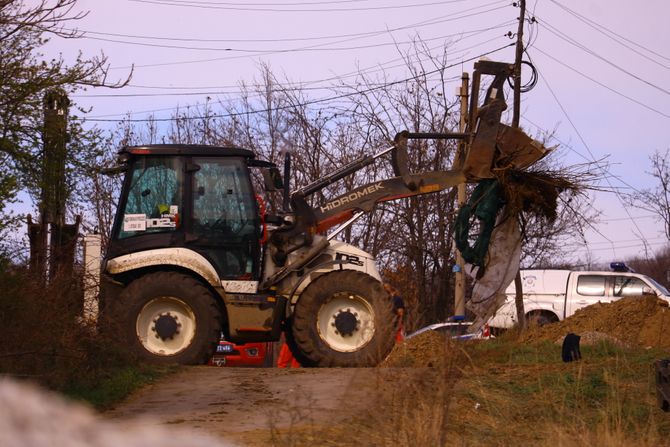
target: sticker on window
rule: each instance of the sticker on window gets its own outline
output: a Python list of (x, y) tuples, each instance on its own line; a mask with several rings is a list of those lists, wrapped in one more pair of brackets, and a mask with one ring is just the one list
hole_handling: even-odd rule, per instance
[(176, 222), (170, 217), (162, 217), (160, 218), (151, 218), (146, 220), (146, 228), (176, 228)]
[(147, 227), (146, 214), (124, 214), (123, 229), (124, 232), (141, 231), (145, 231)]

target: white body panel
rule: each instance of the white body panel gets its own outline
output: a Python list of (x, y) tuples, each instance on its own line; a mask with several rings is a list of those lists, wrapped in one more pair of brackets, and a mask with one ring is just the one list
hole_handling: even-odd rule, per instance
[[(302, 292), (312, 281), (322, 274), (339, 269), (356, 270), (367, 274), (381, 282), (381, 276), (377, 268), (375, 260), (372, 255), (356, 247), (341, 241), (335, 240), (331, 240), (329, 246), (311, 262), (306, 266), (300, 275), (294, 273), (287, 277), (278, 284), (278, 293), (288, 296), (295, 288), (295, 291), (292, 297), (292, 302), (295, 303)], [(270, 259), (266, 259), (266, 276), (270, 276), (278, 267), (275, 267)], [(350, 261), (342, 264), (332, 263), (325, 264), (321, 269), (317, 266), (323, 262), (334, 261), (339, 259), (344, 259)], [(301, 255), (307, 249), (301, 249), (289, 255), (289, 262), (296, 257)], [(304, 274), (308, 275), (306, 278)]]
[[(257, 293), (259, 281), (221, 280), (211, 263), (201, 255), (194, 251), (186, 248), (164, 248), (143, 251), (117, 257), (107, 260), (106, 271), (112, 275), (150, 266), (173, 265), (189, 269), (202, 277), (213, 286), (222, 288), (229, 293)], [(320, 256), (326, 255), (330, 260), (345, 258), (351, 261), (343, 265), (343, 268), (361, 271), (380, 281), (381, 277), (377, 269), (374, 258), (368, 253), (358, 248), (340, 241), (332, 241)], [(305, 278), (292, 274), (279, 283), (279, 293), (288, 293), (300, 282), (295, 295), (298, 296), (310, 282), (320, 274), (340, 268), (339, 264), (331, 264), (311, 272), (309, 277)], [(276, 269), (271, 266), (272, 260), (266, 259), (266, 275), (270, 276)], [(289, 260), (301, 254), (308, 249), (302, 249), (290, 254)]]
[[(612, 302), (624, 296), (639, 296), (643, 294), (652, 293), (670, 302), (670, 298), (667, 291), (650, 278), (644, 275), (629, 272), (587, 271), (572, 272), (565, 270), (526, 270), (521, 272), (524, 300), (524, 309), (526, 314), (536, 311), (550, 312), (560, 320), (569, 317), (582, 308), (600, 302)], [(515, 300), (515, 287), (513, 283), (506, 291), (507, 299), (488, 323), (491, 327), (500, 328), (509, 328), (518, 322), (516, 311)], [(640, 286), (631, 287), (622, 294), (620, 289), (618, 294), (615, 289), (625, 287), (626, 281), (632, 281)], [(599, 284), (601, 280), (603, 285), (601, 291)]]
[(112, 275), (151, 266), (164, 265), (173, 265), (183, 267), (196, 273), (202, 277), (213, 286), (217, 287), (221, 287), (221, 283), (218, 275), (216, 271), (209, 261), (201, 255), (194, 251), (186, 248), (163, 248), (142, 251), (109, 259), (106, 266), (106, 271)]
[(352, 263), (345, 264), (345, 269), (355, 270), (359, 270), (381, 281), (381, 276), (377, 268), (374, 257), (370, 254), (356, 247), (341, 241), (333, 240), (326, 251), (335, 257), (343, 255), (347, 255), (351, 257), (357, 257), (362, 264)]

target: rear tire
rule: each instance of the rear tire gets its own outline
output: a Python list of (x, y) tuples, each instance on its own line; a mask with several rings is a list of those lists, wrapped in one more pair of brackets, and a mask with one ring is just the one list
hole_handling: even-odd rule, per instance
[(220, 337), (221, 325), (221, 312), (211, 293), (201, 282), (185, 274), (174, 272), (160, 272), (143, 276), (131, 283), (124, 289), (116, 306), (118, 322), (121, 338), (132, 352), (141, 360), (153, 363), (203, 364), (209, 361), (213, 354)]
[(558, 321), (558, 319), (555, 315), (548, 313), (534, 311), (536, 312), (529, 312), (526, 316), (527, 321), (530, 326), (543, 326)]
[(394, 346), (394, 316), (390, 299), (379, 281), (364, 273), (350, 270), (339, 270), (322, 275), (311, 283), (301, 295), (296, 305), (290, 322), (291, 327), (287, 334), (287, 341), (298, 361), (304, 366), (331, 367), (368, 367), (375, 366), (385, 359)]

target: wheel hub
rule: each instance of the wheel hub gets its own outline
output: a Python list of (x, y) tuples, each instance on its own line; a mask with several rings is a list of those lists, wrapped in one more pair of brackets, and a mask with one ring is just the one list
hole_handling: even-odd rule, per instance
[(154, 326), (152, 329), (156, 332), (156, 336), (162, 339), (162, 340), (171, 339), (178, 333), (181, 326), (176, 316), (173, 316), (168, 312), (164, 314), (161, 314), (158, 318), (154, 320)]
[(359, 326), (359, 322), (356, 313), (352, 313), (350, 309), (345, 309), (337, 314), (334, 319), (334, 325), (337, 333), (343, 336), (351, 336), (357, 330)]

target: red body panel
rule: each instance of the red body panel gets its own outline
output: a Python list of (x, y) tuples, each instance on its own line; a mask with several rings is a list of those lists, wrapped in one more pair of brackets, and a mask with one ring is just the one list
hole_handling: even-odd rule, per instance
[(216, 352), (210, 360), (208, 365), (217, 366), (257, 366), (255, 367), (270, 366), (266, 362), (268, 356), (271, 356), (272, 344), (264, 342), (260, 343), (249, 343), (238, 345), (228, 341), (221, 340), (219, 343), (219, 349), (227, 349), (231, 351), (227, 352)]

